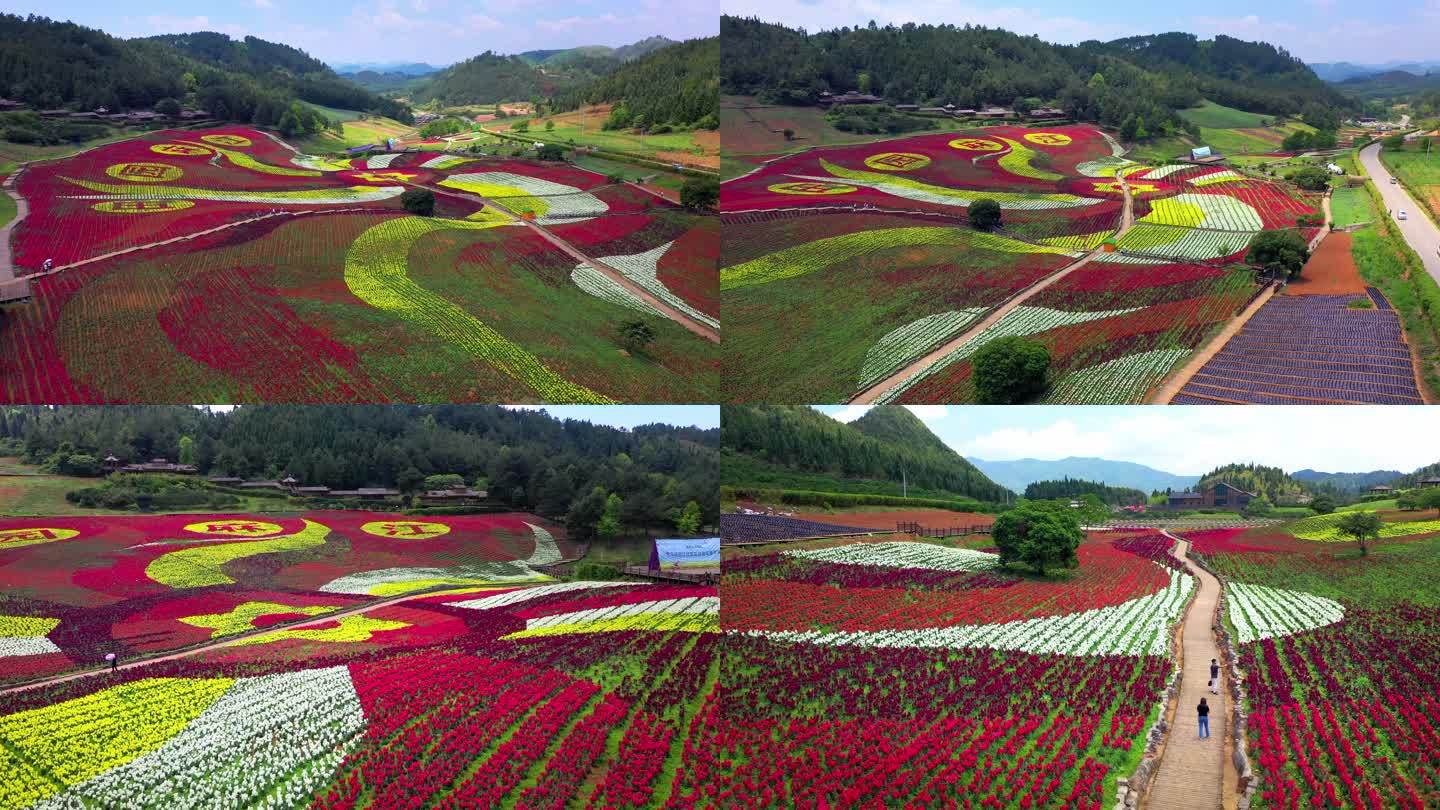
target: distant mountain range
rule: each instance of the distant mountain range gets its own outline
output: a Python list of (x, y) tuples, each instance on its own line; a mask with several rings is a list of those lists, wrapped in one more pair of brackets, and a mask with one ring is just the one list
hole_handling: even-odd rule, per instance
[(1307, 469), (1291, 473), (1292, 478), (1313, 485), (1327, 485), (1341, 492), (1348, 493), (1361, 493), (1373, 486), (1388, 483), (1402, 477), (1403, 473), (1397, 470), (1379, 470), (1367, 472), (1345, 473), (1330, 473)]
[(1031, 482), (1062, 479), (1066, 477), (1104, 483), (1110, 486), (1132, 488), (1148, 493), (1169, 488), (1175, 491), (1182, 491), (1194, 486), (1200, 476), (1185, 476), (1170, 473), (1137, 463), (1082, 457), (1070, 457), (1058, 460), (1025, 459), (1006, 461), (989, 461), (971, 457), (968, 460), (993, 481), (1016, 492), (1022, 492)]
[(340, 74), (365, 72), (366, 71), (382, 74), (398, 74), (408, 76), (423, 76), (443, 70), (443, 66), (436, 66), (426, 63), (402, 62), (366, 62), (362, 63), (340, 63), (329, 65), (335, 72)]
[(1390, 72), (1404, 72), (1421, 76), (1430, 71), (1440, 70), (1440, 61), (1416, 62), (1397, 62), (1379, 64), (1359, 64), (1347, 62), (1321, 63), (1310, 63), (1309, 67), (1323, 80), (1334, 83), (1342, 82), (1352, 79), (1369, 77)]

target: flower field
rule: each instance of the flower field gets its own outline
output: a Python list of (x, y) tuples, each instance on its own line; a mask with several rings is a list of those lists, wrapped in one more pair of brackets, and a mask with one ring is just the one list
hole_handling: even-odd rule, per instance
[(1398, 316), (1392, 308), (1355, 309), (1348, 306), (1356, 295), (1282, 295), (1270, 299), (1221, 350), (1197, 372), (1174, 399), (1176, 403), (1197, 404), (1236, 403), (1282, 404), (1351, 403), (1422, 404), (1408, 345)]
[(1225, 578), (1230, 610), (1226, 619), (1234, 631), (1249, 704), (1249, 753), (1260, 782), (1256, 799), (1266, 807), (1423, 808), (1440, 803), (1440, 736), (1434, 723), (1440, 684), (1440, 595), (1432, 575), (1440, 556), (1437, 537), (1383, 538), (1364, 557), (1350, 544), (1298, 539), (1301, 535), (1324, 535), (1306, 520), (1270, 529), (1197, 532), (1193, 547)]
[(1194, 585), (1168, 554), (1169, 541), (1157, 533), (1094, 533), (1079, 547), (1080, 567), (1066, 576), (1036, 580), (993, 567), (993, 556), (982, 550), (913, 542), (787, 545), (726, 558), (721, 588), (725, 697), (690, 745), (721, 779), (715, 799), (752, 807), (832, 806), (983, 807), (1103, 807), (1113, 801), (1116, 780), (1138, 765), (1144, 735), (1172, 671), (1168, 637)]
[[(1237, 266), (1254, 235), (1264, 228), (1295, 228), (1297, 216), (1318, 213), (1318, 196), (1221, 168), (1171, 165), (1150, 167), (1123, 158), (1112, 140), (1091, 126), (1065, 126), (1042, 130), (996, 127), (857, 145), (817, 148), (781, 157), (721, 186), (727, 233), (720, 251), (720, 289), (727, 318), (726, 400), (843, 401), (870, 390), (967, 331), (999, 304), (1056, 273), (1114, 237), (1122, 220), (1124, 181), (1133, 196), (1135, 224), (1115, 241), (1118, 252), (1096, 254), (1089, 266), (1060, 280), (972, 339), (877, 393), (879, 400), (912, 403), (970, 401), (969, 356), (988, 340), (1009, 335), (1033, 336), (1047, 344), (1055, 360), (1047, 403), (1139, 403), (1252, 297), (1254, 280)], [(968, 207), (983, 196), (1000, 204), (1003, 221), (994, 233), (968, 227)], [(772, 352), (777, 333), (790, 352)]]
[[(17, 273), (34, 273), (49, 258), (62, 270), (32, 279), (33, 300), (0, 323), (0, 395), (13, 402), (223, 401), (228, 402), (466, 401), (517, 402), (706, 401), (718, 388), (719, 348), (634, 301), (606, 275), (579, 270), (575, 259), (515, 219), (529, 214), (584, 254), (613, 260), (635, 282), (703, 323), (718, 327), (714, 264), (720, 237), (713, 217), (695, 216), (628, 185), (607, 185), (602, 176), (561, 163), (448, 157), (443, 165), (416, 153), (338, 163), (295, 154), (259, 132), (237, 128), (206, 133), (163, 131), (25, 169), (18, 185), (32, 209), (13, 236)], [(656, 332), (643, 357), (621, 350), (615, 337), (618, 323), (639, 316)], [(412, 184), (438, 190), (435, 217), (405, 216), (398, 196)]]
[[(0, 807), (566, 807), (623, 808), (697, 805), (689, 740), (718, 703), (717, 589), (627, 582), (556, 582), (528, 567), (575, 556), (576, 549), (534, 516), (519, 514), (411, 518), (370, 512), (325, 512), (290, 518), (219, 515), (35, 519), (0, 523), (0, 672), (8, 682), (101, 665), (106, 652), (117, 652), (123, 665), (143, 656), (218, 642), (186, 656), (0, 695)], [(361, 610), (375, 599), (404, 600)]]
[[(525, 514), (439, 517), (418, 520), (368, 512), (334, 511), (287, 518), (216, 515), (0, 519), (0, 637), (7, 662), (20, 662), (20, 670), (4, 669), (3, 681), (97, 665), (108, 651), (126, 658), (181, 648), (294, 620), (319, 619), (369, 601), (438, 588), (485, 589), (547, 582), (550, 578), (531, 567), (575, 556), (576, 550), (540, 519)], [(400, 617), (369, 614), (342, 617), (333, 625), (319, 623), (294, 640), (330, 642), (385, 640), (383, 632), (418, 624)], [(246, 640), (284, 641), (285, 637), (259, 635)]]

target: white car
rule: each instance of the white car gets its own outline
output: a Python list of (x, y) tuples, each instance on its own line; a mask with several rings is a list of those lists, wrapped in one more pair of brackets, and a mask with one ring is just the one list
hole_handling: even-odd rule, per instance
[(1407, 213), (1403, 210), (1399, 210), (1397, 218), (1400, 220), (1407, 220)]
[(1397, 184), (1398, 182), (1398, 178), (1392, 176), (1389, 181), (1392, 184)]

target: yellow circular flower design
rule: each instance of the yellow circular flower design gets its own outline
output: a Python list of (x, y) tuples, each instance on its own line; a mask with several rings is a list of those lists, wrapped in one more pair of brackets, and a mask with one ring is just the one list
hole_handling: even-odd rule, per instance
[(191, 533), (236, 537), (258, 537), (276, 534), (282, 531), (282, 526), (267, 522), (243, 519), (223, 519), (189, 524), (183, 528)]
[(410, 540), (428, 539), (444, 535), (451, 531), (450, 527), (440, 523), (415, 521), (378, 521), (366, 523), (361, 526), (362, 531), (376, 536), (395, 539)]
[(839, 183), (834, 183), (822, 181), (806, 181), (775, 184), (768, 187), (769, 191), (783, 194), (817, 196), (825, 196), (851, 193), (857, 190), (855, 186)]
[(183, 171), (178, 167), (163, 163), (137, 162), (128, 162), (112, 165), (106, 169), (106, 173), (114, 178), (133, 182), (143, 182), (147, 183), (172, 181), (182, 177)]
[(252, 145), (252, 141), (248, 138), (242, 136), (226, 134), (213, 134), (201, 136), (201, 140), (215, 145), (229, 147), (247, 147)]
[(1025, 140), (1035, 144), (1050, 146), (1064, 146), (1069, 144), (1073, 141), (1071, 137), (1062, 133), (1048, 132), (1038, 132), (1034, 133), (1029, 133), (1024, 136)]
[(1003, 144), (997, 141), (981, 138), (957, 138), (949, 142), (949, 146), (953, 148), (968, 151), (1000, 151), (1005, 148)]
[(0, 549), (18, 547), (45, 543), (72, 538), (79, 534), (79, 530), (56, 528), (35, 527), (0, 530)]
[(921, 154), (911, 153), (884, 152), (866, 158), (864, 162), (867, 167), (882, 171), (912, 171), (926, 167), (932, 162), (930, 157)]
[(93, 210), (106, 213), (131, 214), (156, 213), (188, 209), (195, 205), (194, 201), (184, 200), (115, 200), (96, 203), (92, 206)]
[(162, 155), (181, 156), (202, 156), (212, 154), (211, 150), (203, 146), (181, 143), (163, 143), (150, 146), (152, 151)]

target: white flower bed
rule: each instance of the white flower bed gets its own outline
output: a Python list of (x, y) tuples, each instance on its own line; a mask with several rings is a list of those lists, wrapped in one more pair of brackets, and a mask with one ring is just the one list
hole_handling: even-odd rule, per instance
[(1162, 179), (1174, 173), (1187, 169), (1192, 168), (1192, 164), (1169, 164), (1152, 169), (1139, 177), (1142, 179)]
[(982, 648), (1042, 654), (1091, 655), (1167, 655), (1171, 627), (1179, 618), (1194, 586), (1191, 576), (1168, 569), (1169, 585), (1157, 593), (1112, 606), (1065, 615), (1002, 623), (908, 630), (826, 632), (814, 631), (739, 631), (754, 636), (792, 642), (873, 647)]
[(91, 807), (140, 807), (197, 808), (289, 807), (307, 803), (314, 791), (329, 780), (352, 743), (363, 729), (366, 718), (346, 667), (338, 667), (239, 679), (216, 701), (159, 748), (69, 789), (35, 807), (45, 810), (80, 810)]
[(624, 618), (653, 614), (694, 614), (717, 615), (720, 607), (719, 596), (705, 596), (625, 604), (528, 619), (526, 630)]
[(860, 375), (859, 384), (863, 390), (888, 374), (923, 355), (927, 351), (959, 334), (989, 310), (982, 306), (955, 311), (948, 311), (926, 316), (898, 328), (879, 339), (867, 353)]
[(953, 571), (986, 571), (998, 567), (999, 557), (995, 554), (965, 549), (957, 549), (916, 542), (890, 542), (886, 543), (858, 543), (832, 547), (783, 552), (787, 556), (830, 563)]
[(1188, 181), (1191, 185), (1200, 187), (1227, 182), (1233, 182), (1246, 180), (1246, 177), (1232, 170), (1224, 170), (1203, 175)]
[(54, 643), (44, 636), (0, 636), (0, 658), (29, 656), (60, 652), (61, 650)]
[(1244, 643), (1293, 634), (1339, 622), (1344, 618), (1344, 607), (1334, 600), (1299, 591), (1233, 582), (1226, 585), (1229, 598), (1229, 616), (1236, 629), (1239, 643)]
[(401, 156), (401, 153), (386, 153), (388, 154), (376, 155), (367, 158), (366, 163), (366, 167), (370, 169), (388, 168), (394, 161)]
[(876, 401), (877, 404), (888, 404), (922, 379), (972, 355), (988, 342), (1002, 337), (1031, 335), (1057, 328), (1132, 313), (1142, 308), (1131, 308), (1091, 312), (1070, 312), (1042, 307), (1035, 307), (1022, 305), (1015, 308), (985, 330), (929, 365), (923, 372), (912, 377), (881, 395)]
[(1188, 349), (1160, 349), (1125, 356), (1081, 369), (1062, 378), (1042, 399), (1041, 403), (1086, 404), (1109, 404), (1139, 401), (1153, 384), (1165, 376), (1176, 363), (1190, 354)]
[(493, 562), (443, 568), (435, 567), (406, 567), (376, 570), (343, 576), (321, 586), (319, 590), (323, 592), (365, 595), (377, 594), (377, 588), (382, 594), (400, 593), (408, 582), (415, 584), (418, 590), (440, 581), (458, 584), (503, 584), (541, 581), (548, 578), (532, 570), (522, 562), (507, 563)]
[(439, 155), (428, 160), (419, 165), (423, 168), (442, 170), (449, 169), (462, 164), (476, 160), (475, 158), (452, 155)]
[[(599, 261), (618, 271), (628, 279), (670, 306), (713, 328), (719, 328), (719, 321), (693, 307), (675, 294), (658, 279), (658, 261), (674, 245), (671, 241), (645, 252), (636, 254), (599, 257)], [(616, 304), (659, 315), (657, 309), (587, 263), (581, 263), (572, 272), (572, 280), (585, 292)]]
[(552, 534), (542, 527), (527, 522), (526, 525), (531, 529), (535, 539), (535, 549), (530, 557), (524, 563), (529, 566), (546, 565), (561, 562), (562, 556)]
[[(581, 221), (603, 214), (609, 210), (608, 204), (592, 194), (571, 186), (539, 178), (508, 172), (470, 172), (451, 175), (440, 184), (496, 198), (503, 206), (506, 197), (502, 195), (485, 194), (484, 187), (502, 186), (519, 192), (515, 197), (533, 196), (545, 205), (544, 214), (535, 219), (538, 224), (547, 225)], [(482, 190), (467, 187), (480, 186)]]
[(599, 588), (639, 586), (649, 584), (617, 581), (578, 581), (532, 587), (480, 598), (447, 603), (450, 606), (479, 610), (487, 610), (511, 605), (558, 593)]

